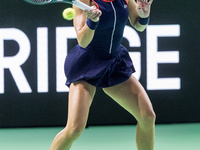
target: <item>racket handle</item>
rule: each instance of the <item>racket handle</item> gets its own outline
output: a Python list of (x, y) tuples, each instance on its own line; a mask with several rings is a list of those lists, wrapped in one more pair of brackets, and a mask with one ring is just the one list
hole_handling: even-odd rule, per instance
[(86, 4), (78, 0), (73, 0), (73, 4), (79, 8), (83, 10), (93, 10), (93, 8), (92, 8)]

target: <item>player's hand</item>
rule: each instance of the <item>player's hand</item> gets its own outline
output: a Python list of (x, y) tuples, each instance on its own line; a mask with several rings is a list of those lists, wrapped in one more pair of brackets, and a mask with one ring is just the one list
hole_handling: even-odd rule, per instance
[(93, 6), (91, 7), (95, 9), (91, 10), (85, 10), (84, 12), (88, 18), (95, 22), (99, 21), (99, 19), (102, 14), (101, 10), (97, 9), (96, 6)]
[(136, 9), (139, 17), (143, 18), (147, 18), (149, 16), (150, 12), (151, 5), (153, 1), (154, 0), (137, 0), (137, 4)]

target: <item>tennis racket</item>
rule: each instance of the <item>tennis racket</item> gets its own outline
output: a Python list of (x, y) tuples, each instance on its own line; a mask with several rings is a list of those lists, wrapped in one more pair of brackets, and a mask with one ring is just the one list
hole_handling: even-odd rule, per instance
[(42, 5), (54, 3), (60, 3), (58, 2), (65, 3), (66, 3), (74, 5), (78, 7), (83, 10), (92, 10), (92, 8), (84, 3), (78, 0), (23, 0), (31, 4), (38, 5)]

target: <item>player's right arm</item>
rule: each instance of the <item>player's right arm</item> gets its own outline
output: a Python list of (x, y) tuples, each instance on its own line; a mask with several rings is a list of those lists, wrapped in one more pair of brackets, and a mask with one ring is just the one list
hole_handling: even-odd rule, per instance
[[(73, 21), (77, 36), (77, 40), (80, 46), (84, 48), (87, 47), (92, 40), (94, 35), (95, 30), (90, 29), (86, 23), (87, 19), (88, 18), (92, 20), (94, 22), (98, 22), (101, 15), (101, 11), (99, 9), (95, 9), (90, 11), (88, 10), (84, 11), (75, 6), (73, 6), (76, 12), (76, 16), (75, 16)], [(91, 4), (90, 0), (80, 0), (84, 3), (90, 6), (91, 6)]]

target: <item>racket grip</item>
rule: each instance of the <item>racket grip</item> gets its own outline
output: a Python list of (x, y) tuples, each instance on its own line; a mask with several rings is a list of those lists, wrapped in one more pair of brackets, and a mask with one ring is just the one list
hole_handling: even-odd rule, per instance
[(77, 7), (83, 10), (93, 10), (93, 8), (92, 8), (86, 4), (78, 0), (73, 0), (73, 4)]

